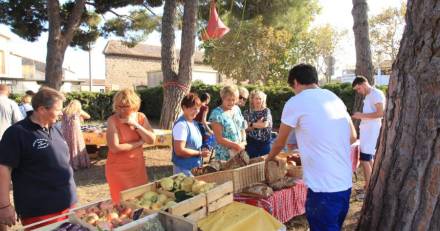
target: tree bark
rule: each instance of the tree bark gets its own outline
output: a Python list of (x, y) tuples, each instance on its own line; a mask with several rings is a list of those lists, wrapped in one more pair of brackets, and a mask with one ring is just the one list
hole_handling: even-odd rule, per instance
[(436, 0), (408, 0), (405, 29), (398, 54), (394, 64), (390, 80), (388, 96), (388, 102), (385, 119), (382, 129), (382, 136), (367, 195), (357, 230), (440, 230), (440, 104), (440, 2)]
[(45, 72), (45, 85), (58, 90), (62, 87), (63, 71), (62, 67), (64, 59), (65, 51), (72, 40), (75, 32), (79, 25), (85, 4), (85, 0), (75, 0), (75, 6), (68, 21), (67, 26), (62, 28), (60, 12), (60, 5), (58, 0), (48, 0), (48, 9), (49, 33), (47, 45), (46, 67)]
[(177, 117), (180, 111), (180, 103), (186, 93), (190, 91), (192, 76), (192, 68), (194, 61), (196, 26), (198, 0), (190, 0), (184, 2), (184, 9), (181, 47), (178, 73), (176, 73), (176, 64), (174, 38), (174, 26), (176, 14), (176, 0), (166, 0), (164, 7), (164, 14), (162, 20), (162, 35), (161, 39), (162, 45), (162, 70), (164, 78), (164, 94), (163, 105), (161, 113), (160, 127), (164, 129), (168, 129), (172, 128), (173, 124)]
[[(371, 53), (369, 36), (368, 15), (367, 13), (368, 9), (368, 5), (366, 0), (352, 0), (353, 4), (352, 14), (354, 23), (353, 28), (355, 41), (356, 55), (356, 65), (355, 74), (365, 76), (368, 80), (371, 85), (374, 85), (374, 79), (373, 66), (371, 57)], [(363, 97), (355, 92), (355, 99), (353, 107), (353, 112), (357, 112), (361, 111), (362, 107), (362, 103)], [(357, 125), (360, 123), (357, 121)]]

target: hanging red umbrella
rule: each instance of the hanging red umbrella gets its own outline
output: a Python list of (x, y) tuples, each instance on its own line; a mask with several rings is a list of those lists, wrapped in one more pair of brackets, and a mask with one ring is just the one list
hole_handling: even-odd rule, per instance
[(210, 15), (207, 28), (202, 32), (202, 40), (206, 41), (207, 40), (214, 39), (218, 39), (222, 38), (225, 34), (229, 32), (230, 29), (222, 22), (218, 15), (216, 8), (216, 4), (215, 0), (212, 0), (210, 4)]

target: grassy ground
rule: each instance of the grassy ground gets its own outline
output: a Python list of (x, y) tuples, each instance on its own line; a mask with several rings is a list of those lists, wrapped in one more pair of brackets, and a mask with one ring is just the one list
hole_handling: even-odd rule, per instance
[[(99, 160), (93, 160), (92, 168), (80, 170), (75, 172), (75, 181), (77, 185), (77, 190), (79, 199), (78, 206), (98, 200), (101, 200), (110, 197), (107, 182), (106, 184), (104, 165), (105, 167), (105, 159), (101, 159)], [(171, 150), (168, 148), (163, 148), (159, 149), (148, 149), (144, 151), (145, 160), (150, 182), (172, 174), (172, 165), (170, 161), (171, 157)], [(363, 203), (355, 200), (356, 192), (353, 190), (349, 213), (345, 221), (343, 230), (354, 230), (360, 215), (360, 211)], [(308, 228), (307, 222), (304, 215), (294, 218), (286, 223), (289, 231), (298, 230), (307, 230)], [(360, 178), (354, 185), (353, 189), (362, 188), (363, 182)], [(13, 227), (18, 228), (19, 226)]]

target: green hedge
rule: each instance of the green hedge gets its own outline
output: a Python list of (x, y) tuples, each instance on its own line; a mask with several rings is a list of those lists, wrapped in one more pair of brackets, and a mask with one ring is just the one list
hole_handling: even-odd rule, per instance
[[(83, 109), (91, 115), (92, 120), (106, 120), (112, 113), (112, 98), (115, 92), (105, 93), (83, 92), (76, 92), (67, 94), (67, 102), (72, 99), (77, 99), (82, 103)], [(261, 87), (253, 86), (247, 86), (248, 90), (251, 91), (258, 88), (264, 91), (267, 95), (267, 106), (271, 109), (274, 120), (274, 125), (279, 126), (281, 114), (285, 103), (288, 99), (294, 95), (290, 87), (286, 86), (265, 86)], [(142, 101), (140, 111), (146, 114), (149, 119), (157, 121), (159, 120), (163, 101), (163, 91), (161, 87), (155, 87), (146, 89), (138, 92)], [(344, 83), (340, 84), (328, 84), (321, 87), (333, 92), (343, 100), (347, 107), (350, 113), (354, 100), (354, 92), (349, 83)], [(207, 92), (211, 95), (211, 101), (209, 105), (211, 109), (217, 106), (220, 99), (219, 94), (221, 86), (217, 85), (207, 85), (197, 82), (192, 85), (191, 91), (196, 93)], [(21, 95), (11, 95), (12, 98), (19, 102)], [(378, 87), (386, 93), (386, 87)]]

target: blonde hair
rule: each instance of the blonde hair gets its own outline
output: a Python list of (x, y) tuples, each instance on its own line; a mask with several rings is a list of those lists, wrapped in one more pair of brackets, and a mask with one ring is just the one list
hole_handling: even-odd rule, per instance
[(139, 111), (141, 101), (139, 96), (136, 94), (134, 90), (130, 89), (127, 88), (120, 91), (115, 94), (113, 98), (113, 106), (112, 104), (113, 111), (116, 111), (117, 107), (117, 105), (129, 105), (131, 110), (135, 111)]
[(242, 86), (240, 86), (239, 88), (238, 86), (239, 94), (239, 95), (247, 98), (249, 95), (249, 91), (247, 90), (248, 89)]
[(253, 90), (250, 94), (250, 98), (249, 103), (251, 111), (252, 110), (256, 109), (255, 108), (253, 104), (253, 98), (257, 96), (259, 96), (261, 99), (262, 103), (262, 107), (263, 109), (267, 107), (266, 102), (267, 96), (263, 91), (257, 90)]
[(230, 85), (223, 87), (221, 91), (220, 90), (220, 94), (221, 98), (224, 98), (228, 96), (234, 96), (238, 97), (239, 96), (239, 92), (238, 88), (234, 85)]
[(81, 112), (82, 108), (80, 101), (76, 100), (71, 100), (68, 105), (64, 108), (63, 113), (64, 114), (68, 116), (72, 116), (73, 115)]
[(21, 98), (21, 102), (23, 103), (30, 104), (32, 100), (32, 96), (30, 95), (25, 95)]

